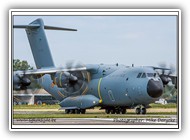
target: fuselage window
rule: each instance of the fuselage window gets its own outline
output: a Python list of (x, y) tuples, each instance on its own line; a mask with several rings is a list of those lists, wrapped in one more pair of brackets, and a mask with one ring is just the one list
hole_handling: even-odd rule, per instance
[(146, 78), (146, 74), (144, 72), (141, 77), (142, 78)]
[(143, 73), (139, 73), (137, 76), (137, 78), (140, 78), (142, 74)]

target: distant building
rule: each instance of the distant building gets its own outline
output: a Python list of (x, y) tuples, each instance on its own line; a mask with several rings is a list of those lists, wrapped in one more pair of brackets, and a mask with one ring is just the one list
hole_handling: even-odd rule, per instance
[(28, 104), (29, 105), (38, 104), (36, 105), (47, 104), (57, 104), (58, 102), (52, 95), (48, 93), (43, 89), (37, 89), (35, 92), (29, 89), (25, 90), (19, 91), (14, 91), (13, 94), (13, 104), (16, 105)]
[(165, 99), (161, 98), (157, 101), (154, 102), (158, 104), (163, 104), (163, 105), (167, 104), (167, 101)]

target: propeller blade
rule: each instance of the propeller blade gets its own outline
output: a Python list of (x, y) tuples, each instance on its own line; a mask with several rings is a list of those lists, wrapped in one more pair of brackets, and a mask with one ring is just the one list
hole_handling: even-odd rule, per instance
[(160, 65), (159, 63), (160, 68), (154, 68), (157, 69), (161, 69), (162, 70), (161, 74), (158, 73), (164, 85), (168, 85), (169, 82), (172, 81), (172, 84), (176, 85), (173, 79), (173, 76), (170, 76), (175, 72), (175, 68), (174, 65), (170, 65), (170, 69), (166, 68), (167, 67), (165, 63), (161, 63)]
[[(64, 89), (66, 93), (67, 92), (69, 94), (77, 94), (77, 95), (82, 93), (85, 88), (86, 90), (86, 86), (89, 86), (85, 83), (88, 83), (86, 82), (88, 79), (87, 75), (88, 76), (86, 73), (87, 72), (83, 70), (79, 71), (79, 70), (77, 71), (68, 71), (68, 72), (70, 75), (69, 80), (68, 87)], [(84, 64), (83, 64), (80, 62), (76, 62), (72, 60), (70, 62), (69, 60), (66, 64), (66, 69), (78, 69), (82, 67), (85, 67)]]
[(75, 84), (74, 87), (75, 91), (78, 91), (79, 90), (81, 86), (79, 84)]
[(69, 87), (67, 91), (70, 93), (73, 93), (74, 91), (73, 87)]
[(78, 83), (82, 85), (83, 84), (83, 80), (78, 80)]

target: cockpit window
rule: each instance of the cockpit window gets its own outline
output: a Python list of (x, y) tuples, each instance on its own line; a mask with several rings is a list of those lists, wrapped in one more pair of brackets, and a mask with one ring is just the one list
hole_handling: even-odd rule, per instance
[(137, 78), (140, 78), (142, 74), (143, 73), (139, 73), (137, 76)]
[(142, 78), (146, 78), (146, 74), (144, 72), (141, 77)]
[(156, 77), (156, 73), (147, 73), (147, 76), (150, 77)]
[(152, 77), (157, 77), (157, 73), (138, 73), (137, 78), (141, 78)]
[(147, 73), (147, 76), (150, 77), (154, 77), (154, 73)]

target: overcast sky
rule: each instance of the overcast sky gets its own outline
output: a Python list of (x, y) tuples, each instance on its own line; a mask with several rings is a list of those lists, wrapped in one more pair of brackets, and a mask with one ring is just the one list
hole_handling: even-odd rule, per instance
[[(116, 63), (128, 65), (134, 64), (137, 66), (157, 66), (161, 63), (165, 62), (168, 66), (172, 64), (176, 66), (177, 48), (176, 16), (14, 16), (14, 25), (27, 24), (38, 18), (42, 18), (45, 25), (63, 27), (74, 28), (78, 30), (77, 32), (60, 31), (46, 30), (46, 34), (54, 62), (56, 66), (63, 66), (67, 62), (71, 60), (80, 61), (85, 64), (98, 64), (102, 63), (107, 64), (114, 64)], [(31, 66), (35, 66), (31, 50), (30, 49), (28, 40), (24, 29), (14, 29), (14, 59), (27, 60)]]

